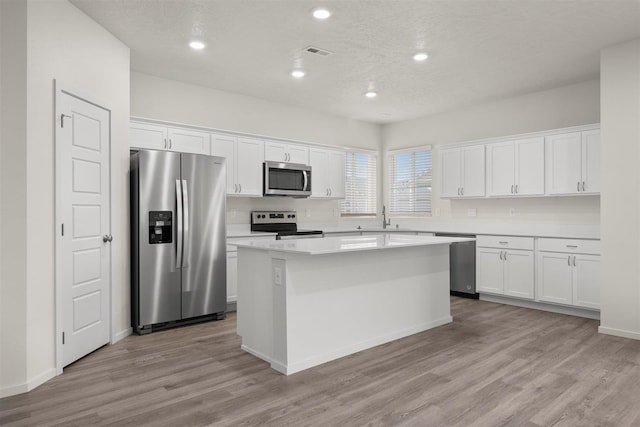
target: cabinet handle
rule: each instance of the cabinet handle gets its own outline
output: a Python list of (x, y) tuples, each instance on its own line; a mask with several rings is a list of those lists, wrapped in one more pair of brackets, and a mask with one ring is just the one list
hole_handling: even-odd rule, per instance
[(582, 184), (582, 190), (584, 193), (585, 189), (585, 181), (583, 181)]
[(568, 266), (571, 266), (571, 257), (569, 254), (568, 259)]
[(234, 192), (237, 193), (238, 191), (238, 185), (236, 184), (234, 184)]
[(332, 196), (332, 190), (330, 187), (329, 191), (329, 195)]
[(573, 259), (573, 265), (575, 268), (576, 264), (576, 256), (574, 256)]
[(163, 139), (164, 149), (167, 149), (167, 139), (165, 138)]
[(579, 246), (577, 245), (566, 245), (567, 248), (576, 248)]
[(460, 188), (458, 187), (457, 191), (457, 195), (460, 195)]
[(459, 194), (464, 195), (464, 187), (461, 187), (461, 193)]
[(514, 194), (514, 185), (511, 185), (511, 194)]
[(507, 244), (510, 242), (506, 241), (499, 241), (500, 244)]
[(503, 252), (504, 251), (500, 251), (500, 256), (499, 254), (500, 260), (504, 259), (502, 258)]
[(577, 191), (580, 192), (580, 181), (578, 181), (577, 184)]
[(239, 189), (239, 193), (243, 192), (242, 191), (242, 188), (240, 182), (238, 185)]
[(516, 183), (515, 188), (515, 193), (517, 194), (519, 190), (518, 191), (518, 186)]
[(169, 138), (169, 149), (172, 149), (172, 140), (173, 139)]

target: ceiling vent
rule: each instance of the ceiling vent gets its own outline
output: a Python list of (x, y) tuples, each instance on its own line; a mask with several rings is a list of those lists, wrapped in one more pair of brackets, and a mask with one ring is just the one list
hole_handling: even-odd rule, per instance
[(332, 54), (332, 52), (318, 48), (313, 46), (310, 46), (304, 49), (307, 53), (323, 57), (326, 57)]

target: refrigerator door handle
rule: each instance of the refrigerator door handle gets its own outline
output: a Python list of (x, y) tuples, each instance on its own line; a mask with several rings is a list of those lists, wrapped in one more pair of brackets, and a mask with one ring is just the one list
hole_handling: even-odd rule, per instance
[(176, 260), (175, 267), (180, 268), (182, 261), (183, 239), (183, 211), (182, 206), (183, 202), (182, 191), (180, 180), (175, 180), (176, 196), (177, 218), (176, 222), (177, 224), (176, 256)]
[(183, 194), (183, 236), (183, 246), (184, 246), (182, 258), (182, 267), (188, 267), (189, 249), (190, 232), (189, 227), (189, 200), (187, 184), (187, 180), (182, 180)]

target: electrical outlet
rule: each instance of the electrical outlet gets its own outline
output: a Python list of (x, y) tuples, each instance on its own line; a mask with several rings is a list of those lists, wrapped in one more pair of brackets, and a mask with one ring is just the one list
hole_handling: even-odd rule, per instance
[(468, 218), (469, 217), (476, 217), (477, 215), (477, 209), (475, 208), (469, 208), (467, 211)]
[(274, 267), (274, 284), (277, 285), (282, 285), (282, 269), (279, 267)]
[(511, 217), (515, 217), (516, 215), (516, 209), (514, 208), (510, 208), (509, 211), (509, 216)]

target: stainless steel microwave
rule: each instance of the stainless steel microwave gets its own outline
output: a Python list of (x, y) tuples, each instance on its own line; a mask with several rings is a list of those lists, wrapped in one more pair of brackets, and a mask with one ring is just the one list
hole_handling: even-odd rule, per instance
[(300, 164), (273, 162), (264, 162), (264, 175), (263, 179), (264, 191), (265, 196), (309, 197), (311, 194), (311, 166)]

